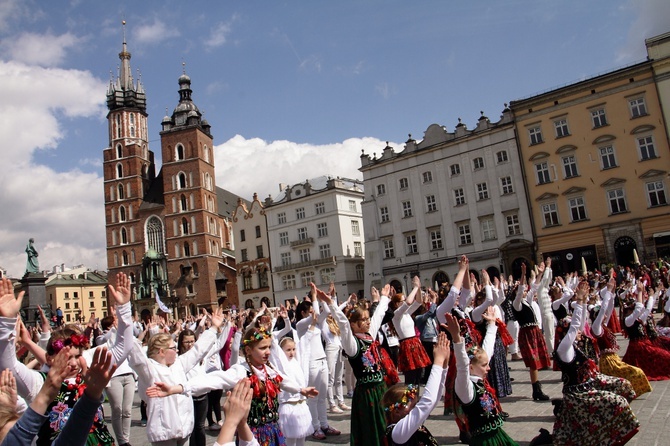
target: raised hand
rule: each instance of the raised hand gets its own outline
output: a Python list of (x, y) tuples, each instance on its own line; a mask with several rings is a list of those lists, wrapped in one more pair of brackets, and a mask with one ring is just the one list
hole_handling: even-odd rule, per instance
[(226, 422), (230, 422), (232, 426), (236, 426), (247, 419), (250, 410), (253, 393), (249, 379), (245, 378), (237, 382), (237, 383), (232, 390), (227, 392), (226, 399), (223, 405), (223, 409)]
[(486, 309), (482, 315), (482, 319), (486, 320), (489, 324), (497, 322), (496, 321), (494, 307), (491, 306)]
[[(382, 289), (381, 295), (382, 295), (390, 297), (391, 285), (386, 283)], [(377, 295), (378, 295), (379, 298), (379, 292)]]
[(453, 343), (460, 343), (461, 341), (460, 330), (460, 326), (456, 317), (449, 313), (445, 314), (446, 322), (446, 329), (450, 333)]
[(449, 363), (450, 357), (450, 343), (445, 333), (440, 331), (437, 338), (437, 342), (433, 348), (433, 363), (443, 368), (447, 368)]
[(0, 374), (0, 406), (10, 409), (14, 409), (17, 404), (17, 389), (16, 380), (10, 369), (5, 369)]
[(223, 311), (221, 307), (217, 307), (211, 316), (211, 320), (212, 326), (216, 328), (218, 330), (220, 330), (224, 323)]
[(147, 388), (146, 393), (150, 398), (165, 397), (175, 394), (181, 393), (183, 391), (183, 387), (180, 384), (172, 386), (168, 384), (161, 382), (155, 382), (154, 385)]
[(13, 284), (10, 279), (4, 278), (0, 281), (0, 317), (15, 318), (19, 313), (24, 295), (23, 291), (16, 297), (15, 297)]
[[(380, 294), (376, 287), (372, 286), (371, 289), (371, 293), (372, 301), (375, 302), (376, 302), (380, 300)], [(390, 291), (390, 285), (387, 290), (387, 294), (389, 289)], [(387, 289), (385, 288), (389, 285), (387, 285), (383, 288)]]
[(412, 278), (412, 286), (415, 288), (421, 288), (421, 281), (418, 275)]
[(331, 281), (329, 287), (328, 293), (331, 297), (335, 297), (336, 294), (335, 283)]
[(482, 285), (486, 286), (491, 284), (490, 278), (488, 272), (484, 269), (481, 270), (482, 280)]
[(113, 361), (113, 355), (107, 351), (106, 346), (95, 350), (92, 362), (90, 367), (86, 367), (86, 362), (83, 357), (79, 357), (79, 361), (83, 377), (86, 384), (86, 391), (87, 395), (95, 400), (99, 400), (107, 384), (118, 367), (116, 364), (112, 365)]
[(40, 315), (41, 324), (42, 330), (43, 333), (47, 333), (51, 331), (51, 327), (49, 319), (47, 318), (45, 313), (41, 305), (38, 305), (38, 311)]
[(122, 305), (130, 301), (131, 297), (130, 280), (125, 273), (119, 272), (116, 276), (116, 288), (109, 283), (108, 287), (114, 301), (118, 305)]

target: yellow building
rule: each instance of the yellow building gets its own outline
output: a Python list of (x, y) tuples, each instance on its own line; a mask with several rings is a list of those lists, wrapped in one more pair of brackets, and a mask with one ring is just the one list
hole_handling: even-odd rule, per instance
[(538, 258), (551, 256), (556, 270), (563, 272), (581, 270), (582, 257), (589, 269), (601, 268), (609, 263), (627, 265), (632, 263), (636, 249), (641, 263), (670, 255), (670, 223), (668, 201), (670, 154), (667, 133), (654, 74), (654, 64), (670, 61), (670, 43), (662, 50), (656, 47), (653, 59), (525, 99), (514, 101), (510, 105), (516, 119), (518, 143), (528, 191), (528, 197), (534, 228)]
[(105, 272), (95, 271), (90, 271), (80, 268), (51, 275), (45, 283), (46, 291), (46, 303), (51, 306), (52, 314), (56, 316), (56, 311), (59, 307), (63, 313), (63, 322), (67, 323), (80, 321), (87, 322), (92, 315), (100, 319), (108, 315), (108, 310), (106, 289), (107, 285), (107, 276)]

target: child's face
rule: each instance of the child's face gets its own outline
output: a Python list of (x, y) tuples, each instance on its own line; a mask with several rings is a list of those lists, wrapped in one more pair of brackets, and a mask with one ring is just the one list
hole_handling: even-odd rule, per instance
[(271, 342), (272, 342), (271, 338), (265, 338), (260, 341), (252, 346), (245, 346), (245, 352), (251, 363), (251, 365), (258, 366), (264, 365), (268, 362), (270, 355)]
[[(81, 368), (79, 364), (79, 359), (82, 355), (81, 354), (81, 349), (77, 347), (71, 347), (68, 356), (68, 363), (69, 369), (73, 372), (66, 377), (71, 379), (81, 372)], [(47, 365), (51, 366), (55, 357), (47, 355)]]
[(295, 356), (296, 349), (295, 344), (293, 341), (285, 341), (283, 344), (282, 349), (284, 352), (288, 360), (292, 360)]
[(488, 356), (485, 352), (480, 355), (478, 355), (471, 360), (470, 367), (470, 373), (475, 376), (482, 378), (485, 377), (490, 369)]
[(370, 326), (370, 319), (369, 312), (362, 312), (362, 318), (357, 321), (351, 324), (353, 332), (356, 333), (368, 333)]

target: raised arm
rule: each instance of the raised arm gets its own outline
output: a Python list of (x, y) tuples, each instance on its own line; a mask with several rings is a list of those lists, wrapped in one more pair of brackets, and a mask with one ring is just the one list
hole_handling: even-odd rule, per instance
[[(340, 330), (340, 339), (342, 344), (343, 350), (347, 356), (352, 357), (358, 353), (358, 344), (352, 331), (351, 326), (347, 318), (330, 296), (318, 290), (317, 293), (317, 298), (329, 307), (330, 311)], [(375, 287), (372, 287), (372, 292), (373, 296), (378, 293)]]
[(522, 263), (521, 268), (521, 278), (520, 283), (518, 287), (517, 293), (513, 302), (513, 307), (516, 311), (520, 311), (522, 306), (522, 301), (524, 293), (526, 286), (526, 267), (525, 263)]
[(574, 342), (582, 323), (582, 318), (584, 317), (586, 297), (589, 287), (588, 282), (583, 281), (578, 287), (576, 293), (576, 304), (574, 309), (570, 326), (567, 333), (558, 346), (556, 350), (561, 360), (566, 363), (570, 363), (575, 358)]
[(414, 407), (393, 428), (392, 433), (392, 437), (394, 444), (405, 444), (427, 419), (442, 397), (447, 371), (447, 366), (449, 359), (449, 343), (445, 333), (440, 333), (434, 349), (434, 361), (429, 378), (422, 396)]
[(465, 344), (460, 335), (460, 327), (456, 318), (450, 314), (446, 314), (446, 319), (447, 329), (451, 335), (457, 370), (454, 389), (458, 397), (463, 403), (467, 404), (473, 401), (475, 395), (473, 386), (470, 380), (469, 366), (470, 362), (465, 348)]
[(390, 285), (386, 284), (382, 289), (381, 296), (379, 303), (374, 313), (369, 317), (371, 317), (369, 333), (374, 337), (377, 333), (382, 324), (385, 314), (388, 308), (389, 302)]
[(592, 325), (591, 330), (595, 336), (601, 336), (603, 331), (602, 326), (604, 320), (609, 319), (610, 311), (610, 305), (613, 300), (613, 296), (612, 292), (616, 283), (614, 278), (612, 276), (609, 281), (606, 287), (601, 290), (600, 294), (602, 301), (600, 310)]
[(644, 285), (640, 282), (638, 282), (637, 287), (637, 301), (635, 305), (633, 312), (625, 318), (624, 322), (627, 327), (632, 327), (635, 322), (641, 315), (645, 309), (643, 302)]

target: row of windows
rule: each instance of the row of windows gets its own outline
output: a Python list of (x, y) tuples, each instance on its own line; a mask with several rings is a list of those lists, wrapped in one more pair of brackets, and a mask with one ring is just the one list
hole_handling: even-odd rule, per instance
[[(325, 214), (326, 210), (325, 203), (323, 202), (319, 202), (314, 204), (315, 215), (320, 215)], [(305, 207), (300, 207), (295, 209), (295, 214), (296, 220), (300, 220), (305, 219), (307, 214)], [(287, 217), (286, 212), (279, 212), (277, 215), (277, 224), (285, 224), (287, 221)], [(352, 212), (358, 212), (358, 208), (356, 200), (348, 200), (348, 210)]]
[[(608, 120), (604, 106), (600, 106), (589, 110), (589, 115), (593, 129), (608, 126)], [(647, 115), (647, 109), (644, 97), (637, 97), (628, 100), (630, 118), (632, 119)], [(556, 138), (562, 138), (570, 135), (570, 133), (567, 116), (563, 116), (553, 120), (554, 133)], [(544, 142), (543, 134), (541, 125), (534, 125), (527, 129), (530, 145), (536, 145)]]
[[(186, 159), (186, 155), (184, 146), (180, 143), (175, 145), (174, 156), (174, 161), (178, 161)], [(203, 158), (206, 162), (210, 162), (210, 151), (207, 145), (203, 145)], [(195, 156), (192, 153), (191, 157)]]
[[(606, 197), (610, 215), (614, 215), (627, 212), (629, 210), (626, 198), (625, 190), (622, 188), (611, 189), (606, 191)], [(645, 189), (648, 206), (653, 207), (667, 205), (667, 197), (664, 185), (662, 181), (653, 181), (645, 184)], [(578, 222), (588, 219), (584, 197), (574, 197), (568, 199), (568, 205), (570, 220), (572, 222)], [(544, 227), (548, 227), (560, 225), (558, 209), (556, 202), (542, 204), (540, 208), (541, 210)]]
[[(268, 275), (267, 271), (258, 271), (257, 276), (259, 288), (267, 288), (269, 285)], [(243, 290), (249, 290), (253, 289), (253, 282), (251, 272), (247, 273), (249, 274), (242, 273), (243, 281)]]
[[(506, 195), (515, 193), (511, 177), (504, 177), (500, 179), (500, 195)], [(486, 200), (490, 198), (488, 184), (486, 182), (476, 184), (477, 201)], [(460, 206), (466, 204), (464, 188), (457, 188), (453, 190), (454, 206)], [(425, 212), (437, 212), (437, 201), (435, 195), (429, 195), (425, 197)], [(401, 202), (402, 208), (402, 218), (409, 218), (413, 216), (412, 203), (409, 199)], [(380, 206), (380, 221), (383, 223), (390, 221), (390, 215), (388, 206)]]
[[(326, 285), (335, 281), (335, 268), (325, 268), (318, 271), (321, 285)], [(296, 276), (293, 274), (286, 274), (281, 277), (283, 288), (285, 290), (292, 290), (297, 288)], [(305, 271), (300, 274), (299, 277), (302, 289), (303, 288), (309, 287), (310, 283), (315, 282), (315, 271)], [(364, 280), (364, 265), (355, 265), (356, 280)]]
[[(497, 152), (495, 156), (497, 164), (508, 162), (509, 160), (508, 154), (506, 150), (502, 150)], [(477, 157), (472, 160), (473, 170), (479, 170), (485, 168), (485, 162), (483, 157)], [(452, 177), (457, 176), (461, 174), (461, 167), (459, 163), (450, 164), (450, 173)], [(431, 171), (426, 171), (422, 173), (422, 183), (431, 183), (433, 180), (433, 175)], [(409, 179), (404, 177), (398, 180), (398, 185), (400, 190), (405, 190), (409, 188)], [(382, 183), (376, 186), (377, 191), (377, 195), (384, 195), (386, 192), (386, 185)]]
[[(480, 220), (480, 225), (482, 237), (482, 241), (488, 241), (497, 239), (494, 219), (490, 217)], [(473, 244), (472, 235), (469, 223), (458, 223), (457, 228), (458, 246)], [(516, 236), (522, 234), (518, 214), (509, 214), (505, 216), (507, 236)], [(432, 228), (428, 230), (428, 237), (431, 251), (444, 249), (442, 232), (440, 228)], [(418, 254), (419, 251), (416, 232), (412, 232), (403, 234), (405, 250), (406, 255)], [(383, 255), (386, 259), (395, 257), (395, 244), (393, 238), (382, 239), (383, 251)]]
[[(78, 299), (79, 297), (79, 293), (77, 292), (73, 292), (73, 294), (72, 298), (74, 299)], [(94, 291), (89, 291), (89, 299), (94, 298), (95, 298)], [(65, 291), (64, 295), (64, 299), (70, 299), (70, 293)], [(105, 298), (106, 294), (105, 290), (101, 290), (101, 298)], [(53, 297), (50, 293), (50, 299), (53, 299)]]
[[(640, 161), (644, 161), (654, 159), (658, 157), (652, 136), (644, 136), (637, 139), (638, 152)], [(598, 148), (601, 170), (611, 169), (619, 166), (616, 155), (615, 149), (613, 145), (608, 145)], [(563, 179), (573, 178), (580, 175), (575, 154), (571, 154), (561, 157), (561, 163)], [(552, 182), (552, 176), (550, 172), (548, 160), (535, 163), (535, 171), (537, 184), (544, 184)]]
[[(256, 238), (261, 238), (262, 235), (261, 226), (257, 225), (256, 227), (255, 225), (255, 232)], [(242, 242), (246, 241), (246, 232), (243, 228), (240, 232), (240, 241)]]
[(128, 205), (127, 211), (125, 206), (122, 205), (117, 209), (113, 207), (111, 209), (111, 223), (121, 222), (125, 222), (133, 219), (133, 205)]
[[(259, 259), (264, 258), (264, 253), (263, 246), (261, 245), (257, 245), (256, 248), (256, 259)], [(244, 249), (241, 249), (241, 261), (247, 261), (249, 260), (248, 251), (245, 247)]]
[[(332, 257), (330, 244), (323, 244), (318, 246), (319, 256), (320, 259), (326, 259)], [(299, 263), (302, 263), (311, 261), (311, 248), (300, 248), (298, 252)], [(292, 263), (292, 252), (284, 252), (280, 254), (281, 266), (290, 266)], [(363, 249), (362, 242), (355, 241), (353, 243), (354, 251), (353, 255), (360, 258), (363, 254)]]
[[(321, 222), (316, 224), (317, 230), (317, 237), (319, 238), (328, 237), (328, 229), (327, 222)], [(353, 236), (360, 236), (360, 224), (359, 220), (351, 220), (351, 232)], [(306, 240), (309, 238), (308, 233), (306, 227), (298, 227), (297, 230), (297, 240)], [(279, 233), (280, 246), (288, 246), (290, 242), (289, 241), (289, 236), (288, 231), (284, 231)]]
[[(89, 306), (90, 310), (95, 308), (95, 304), (94, 300), (89, 302)], [(70, 302), (65, 302), (64, 305), (64, 309), (67, 310), (71, 309), (70, 306)], [(79, 309), (79, 307), (78, 302), (73, 302), (73, 306), (72, 309)], [(107, 304), (105, 300), (103, 300), (101, 306), (102, 308), (106, 308)]]

